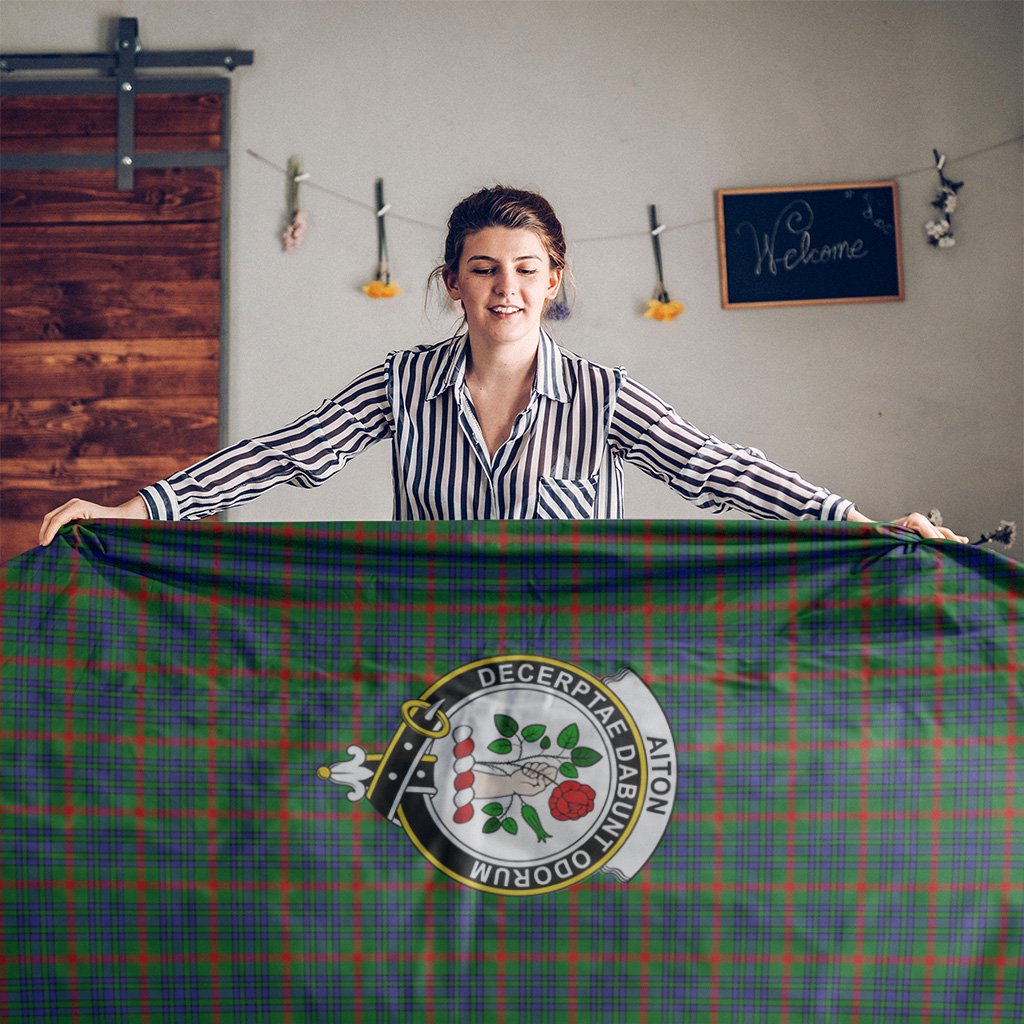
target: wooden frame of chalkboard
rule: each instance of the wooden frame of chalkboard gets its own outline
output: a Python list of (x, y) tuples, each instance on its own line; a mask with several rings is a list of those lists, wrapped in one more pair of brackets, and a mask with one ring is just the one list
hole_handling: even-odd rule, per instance
[(728, 189), (717, 190), (717, 213), (722, 299), (724, 309), (903, 300), (904, 290), (897, 182), (871, 181), (839, 184)]

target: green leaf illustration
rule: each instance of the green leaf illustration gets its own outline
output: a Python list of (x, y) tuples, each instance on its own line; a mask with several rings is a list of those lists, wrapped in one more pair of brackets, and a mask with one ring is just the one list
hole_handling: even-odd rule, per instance
[(563, 729), (559, 734), (557, 739), (558, 745), (564, 749), (569, 749), (575, 747), (579, 741), (579, 727), (575, 724), (571, 724)]
[(501, 826), (501, 823), (498, 817), (489, 817), (483, 825), (483, 832), (486, 834), (490, 834), (498, 831)]
[(571, 755), (572, 762), (577, 766), (584, 767), (595, 764), (602, 759), (602, 755), (596, 751), (590, 748), (582, 746), (577, 746), (572, 750)]
[(541, 741), (541, 749), (546, 750), (551, 746), (551, 741), (549, 737), (545, 736)]
[(527, 742), (536, 742), (542, 737), (546, 730), (546, 726), (542, 724), (534, 724), (524, 728), (522, 732), (523, 739)]
[(524, 821), (535, 833), (539, 842), (546, 842), (547, 838), (551, 837), (550, 833), (546, 832), (542, 824), (538, 813), (535, 808), (528, 804), (524, 803), (522, 807), (522, 816)]
[(570, 762), (564, 762), (560, 764), (559, 769), (560, 773), (568, 778), (577, 779), (579, 775), (577, 768)]
[(518, 834), (518, 826), (516, 821), (511, 818), (506, 818), (501, 821), (501, 827), (507, 832), (513, 835)]
[(487, 749), (497, 754), (507, 754), (511, 752), (512, 746), (510, 740), (503, 738), (499, 738), (490, 743)]
[(515, 736), (519, 728), (518, 723), (512, 718), (505, 715), (497, 714), (494, 717), (496, 727), (500, 735), (509, 738)]
[(499, 802), (491, 802), (483, 808), (483, 814), (494, 817), (500, 817), (504, 811), (503, 805)]

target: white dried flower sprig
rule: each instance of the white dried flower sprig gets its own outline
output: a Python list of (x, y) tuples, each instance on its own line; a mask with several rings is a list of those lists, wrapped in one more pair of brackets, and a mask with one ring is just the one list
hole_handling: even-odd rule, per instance
[(957, 206), (957, 194), (964, 183), (954, 181), (946, 177), (943, 172), (946, 157), (933, 149), (933, 154), (940, 181), (940, 188), (932, 204), (943, 216), (928, 221), (924, 226), (930, 244), (938, 248), (949, 248), (955, 245), (955, 240), (952, 221), (952, 215)]

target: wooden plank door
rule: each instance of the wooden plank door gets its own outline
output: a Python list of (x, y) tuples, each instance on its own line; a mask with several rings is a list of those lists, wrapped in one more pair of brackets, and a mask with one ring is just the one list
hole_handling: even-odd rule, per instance
[[(7, 559), (35, 544), (41, 515), (74, 495), (105, 503), (120, 503), (142, 486), (216, 449), (218, 441), (219, 358), (221, 325), (222, 168), (189, 166), (137, 170), (132, 191), (118, 191), (113, 169), (7, 170), (0, 179), (0, 512), (0, 558)], [(0, 141), (6, 152), (99, 152), (112, 150), (116, 133), (116, 96), (3, 96)], [(137, 97), (136, 145), (139, 152), (216, 150), (223, 144), (223, 94), (158, 94)]]

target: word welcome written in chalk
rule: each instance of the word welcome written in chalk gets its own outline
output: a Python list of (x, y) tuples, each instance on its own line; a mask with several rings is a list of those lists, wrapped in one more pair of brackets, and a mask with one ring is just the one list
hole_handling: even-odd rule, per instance
[(764, 306), (903, 299), (903, 288), (896, 186), (894, 182), (870, 182), (851, 185), (722, 190), (718, 194), (718, 221), (723, 307)]
[[(759, 277), (764, 270), (776, 276), (780, 270), (792, 271), (804, 266), (861, 259), (869, 254), (861, 237), (851, 241), (845, 239), (829, 244), (815, 245), (812, 239), (811, 229), (814, 223), (814, 210), (805, 200), (797, 200), (784, 207), (775, 220), (770, 231), (760, 236), (754, 224), (744, 220), (735, 229), (737, 234), (749, 233), (753, 246), (754, 274)], [(794, 238), (798, 239), (798, 248), (785, 248)]]

